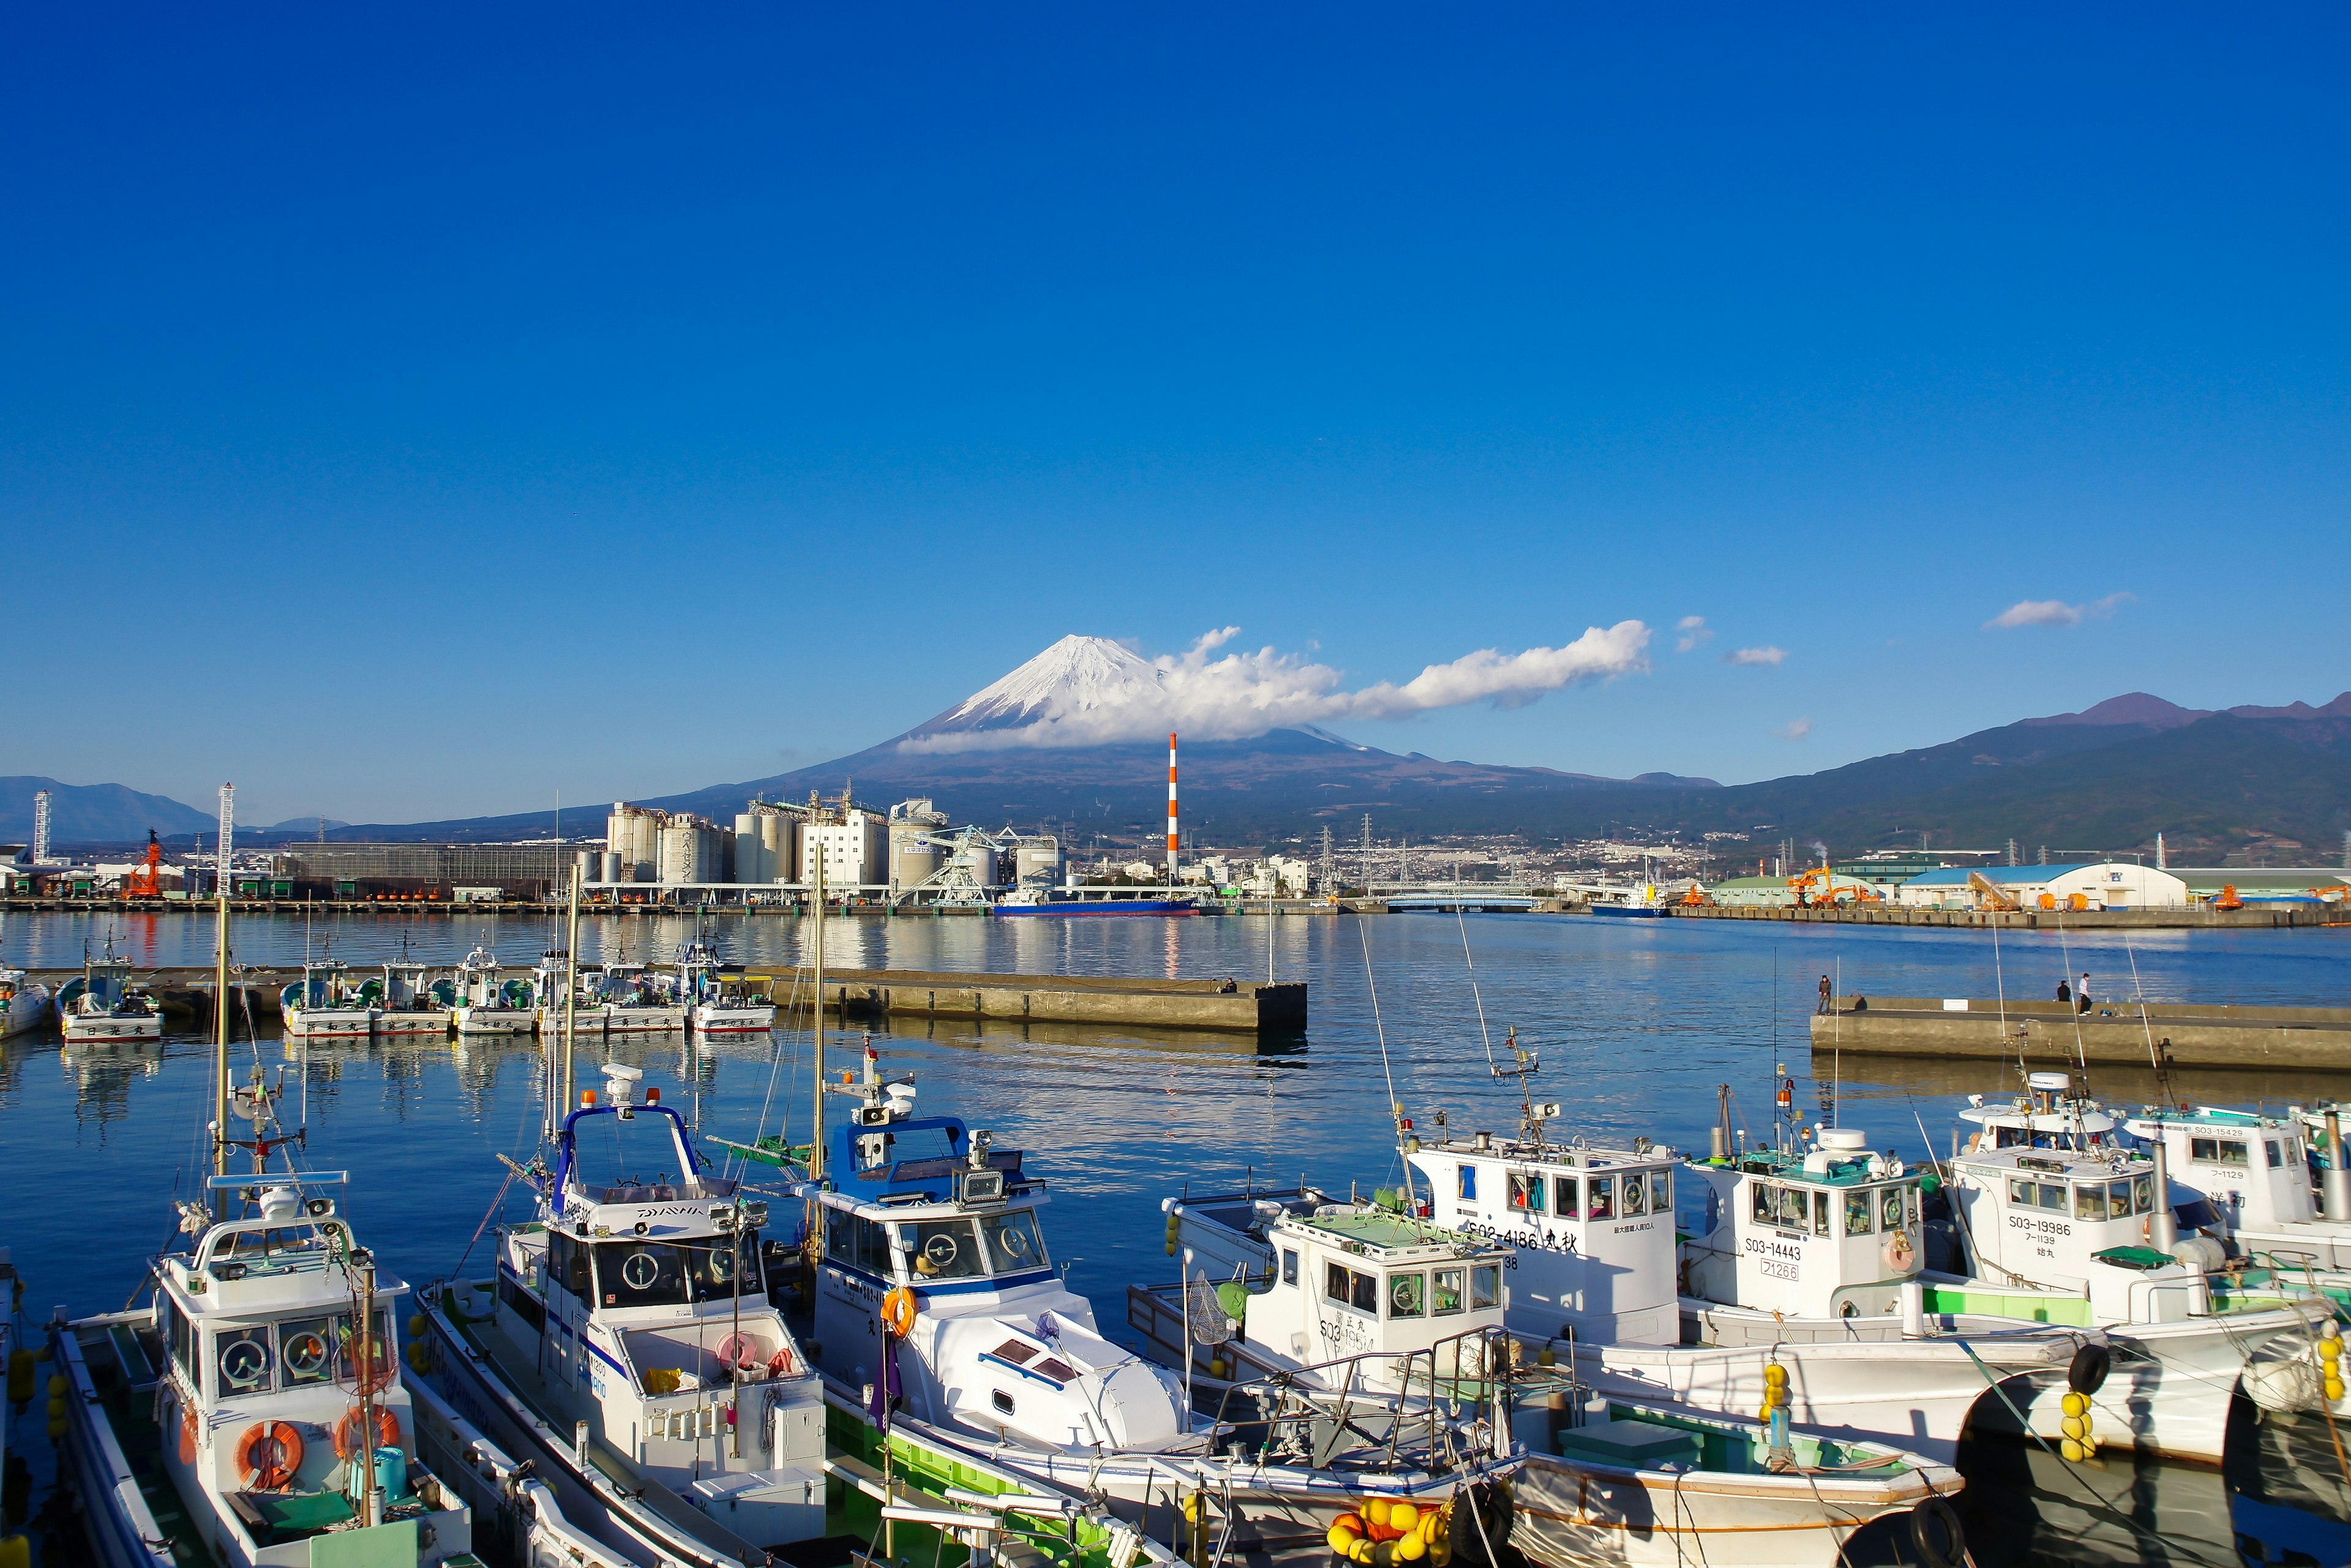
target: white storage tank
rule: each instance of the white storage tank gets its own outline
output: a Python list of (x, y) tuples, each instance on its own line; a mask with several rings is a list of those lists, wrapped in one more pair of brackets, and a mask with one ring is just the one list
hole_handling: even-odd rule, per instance
[(1036, 884), (1051, 885), (1059, 883), (1062, 876), (1062, 858), (1057, 840), (1050, 836), (1020, 841), (1017, 849), (1015, 860), (1016, 880), (1022, 886)]
[(925, 828), (903, 823), (892, 823), (889, 842), (889, 881), (893, 888), (905, 889), (919, 886), (936, 874), (946, 856), (939, 847), (922, 837)]
[(734, 831), (735, 854), (735, 882), (747, 884), (765, 883), (774, 880), (773, 873), (768, 870), (767, 854), (759, 814), (743, 812), (736, 814)]
[(760, 829), (763, 856), (768, 870), (768, 880), (771, 882), (793, 880), (799, 859), (799, 826), (794, 819), (780, 812), (768, 812), (761, 815)]
[[(608, 850), (601, 854), (601, 880), (606, 883), (617, 883), (624, 880), (622, 858), (618, 852)], [(626, 879), (633, 880), (632, 871)]]
[(992, 847), (973, 845), (957, 852), (957, 859), (967, 867), (975, 882), (983, 887), (996, 886), (998, 872), (998, 854)]
[(673, 818), (659, 831), (659, 881), (664, 884), (705, 883), (722, 880), (724, 854), (720, 830), (703, 820), (686, 815)]

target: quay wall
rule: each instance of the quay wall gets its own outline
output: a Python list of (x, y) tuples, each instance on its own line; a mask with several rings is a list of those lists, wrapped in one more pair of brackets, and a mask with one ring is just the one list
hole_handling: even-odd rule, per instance
[(1810, 1030), (1813, 1051), (1932, 1058), (2014, 1058), (2058, 1068), (2076, 1060), (2150, 1068), (2160, 1058), (2178, 1067), (2297, 1068), (2351, 1072), (2351, 1007), (2264, 1007), (2147, 1002), (2143, 1019), (2137, 1004), (2099, 1002), (2085, 1015), (2055, 1001), (2006, 1002), (1990, 998), (1951, 998), (1965, 1008), (1949, 1007), (1943, 998), (1872, 998), (1857, 1011), (1855, 998), (1839, 998), (1834, 1013), (1813, 1016)]

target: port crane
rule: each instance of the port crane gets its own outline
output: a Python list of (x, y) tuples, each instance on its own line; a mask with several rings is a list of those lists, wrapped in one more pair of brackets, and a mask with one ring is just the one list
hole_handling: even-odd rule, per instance
[(121, 895), (128, 898), (161, 898), (162, 852), (156, 831), (151, 828), (144, 855), (139, 866), (126, 878)]

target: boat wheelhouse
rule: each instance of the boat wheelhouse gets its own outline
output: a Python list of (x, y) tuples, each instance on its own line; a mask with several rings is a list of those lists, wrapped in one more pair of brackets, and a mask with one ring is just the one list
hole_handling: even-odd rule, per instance
[(495, 1295), (457, 1286), (434, 1304), (429, 1322), (449, 1375), (444, 1389), (461, 1416), (508, 1450), (529, 1457), (556, 1490), (567, 1519), (646, 1568), (666, 1563), (759, 1568), (768, 1551), (825, 1533), (825, 1425), (821, 1386), (767, 1292), (762, 1257), (766, 1204), (703, 1168), (682, 1115), (639, 1088), (638, 1070), (614, 1062), (603, 1068), (609, 1090), (563, 1117), (552, 1171), (531, 1170), (538, 1218), (500, 1229)]
[(684, 948), (677, 967), (676, 994), (687, 1005), (691, 1028), (699, 1034), (763, 1032), (772, 1027), (776, 1009), (764, 992), (758, 991), (746, 978), (742, 966), (725, 964), (708, 944), (697, 939)]
[(61, 987), (57, 998), (67, 1043), (131, 1042), (161, 1039), (162, 1029), (161, 1007), (152, 996), (132, 980), (132, 965), (115, 955), (110, 943), (103, 957), (92, 958), (86, 954), (83, 974)]
[(456, 998), (451, 1014), (458, 1034), (515, 1035), (533, 1032), (535, 1016), (531, 982), (518, 977), (506, 978), (494, 953), (477, 945), (460, 964), (454, 977)]
[(31, 980), (26, 970), (0, 966), (0, 1040), (39, 1027), (48, 1019), (54, 1000), (48, 987)]
[(452, 1009), (434, 995), (429, 984), (427, 966), (404, 960), (384, 963), (381, 979), (372, 979), (361, 988), (363, 998), (372, 1002), (374, 1032), (387, 1035), (445, 1035), (450, 1029)]
[(330, 1195), (345, 1179), (338, 1173), (214, 1177), (214, 1192), (233, 1194), (243, 1217), (214, 1219), (201, 1204), (182, 1206), (191, 1249), (157, 1259), (147, 1308), (52, 1324), (52, 1352), (74, 1396), (66, 1401), (71, 1457), (80, 1472), (91, 1537), (107, 1568), (172, 1568), (191, 1547), (216, 1568), (322, 1568), (330, 1563), (473, 1567), (471, 1511), (418, 1457), (413, 1407), (397, 1354), (397, 1306), (408, 1287), (384, 1273), (354, 1238)]
[(604, 966), (602, 1028), (611, 1035), (681, 1032), (687, 1028), (687, 1007), (674, 997), (669, 977), (641, 963), (619, 961)]
[(284, 986), (279, 998), (285, 1031), (291, 1038), (365, 1038), (372, 1032), (373, 1007), (348, 980), (347, 966), (338, 960), (305, 960), (301, 980)]

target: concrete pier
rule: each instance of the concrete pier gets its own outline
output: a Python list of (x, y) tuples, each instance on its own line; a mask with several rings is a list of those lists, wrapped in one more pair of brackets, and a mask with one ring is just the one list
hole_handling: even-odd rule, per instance
[[(1242, 1031), (1303, 1030), (1307, 1022), (1307, 984), (1280, 983), (881, 970), (827, 970), (823, 1006), (844, 1016), (902, 1017), (1141, 1026), (1167, 1029)], [(747, 977), (768, 984), (770, 997), (781, 1004), (791, 998), (794, 976), (786, 971)]]
[(1811, 1019), (1813, 1051), (1942, 1059), (2017, 1057), (2054, 1067), (2077, 1060), (2147, 1068), (2168, 1053), (2171, 1065), (2244, 1070), (2291, 1068), (2351, 1072), (2351, 1008), (2227, 1006), (2149, 1001), (2143, 1019), (2137, 1004), (2097, 1003), (2087, 1015), (2054, 1001), (2001, 1002), (1989, 998), (1869, 998), (1864, 1010), (1855, 1010), (1855, 998), (1841, 998), (1835, 1013)]
[(2108, 929), (2290, 929), (2351, 925), (2351, 907), (2342, 904), (2280, 907), (2252, 904), (2238, 910), (2219, 910), (2208, 906), (2100, 911), (2037, 910), (1998, 911), (1950, 910), (1849, 904), (1832, 906), (1670, 906), (1667, 912), (1673, 918), (1777, 921), (1793, 923), (1969, 929), (2092, 931)]

